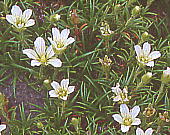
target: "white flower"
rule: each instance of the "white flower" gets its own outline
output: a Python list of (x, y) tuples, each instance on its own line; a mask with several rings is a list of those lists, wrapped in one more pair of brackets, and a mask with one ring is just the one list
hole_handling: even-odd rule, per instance
[(145, 65), (152, 67), (154, 66), (154, 59), (156, 59), (160, 57), (161, 55), (162, 54), (158, 51), (154, 51), (150, 53), (151, 49), (151, 45), (147, 42), (143, 44), (143, 49), (140, 49), (142, 48), (138, 45), (135, 45), (135, 49), (137, 56), (138, 57), (136, 57), (139, 62)]
[(61, 34), (60, 31), (56, 28), (52, 28), (52, 38), (48, 37), (48, 38), (51, 43), (56, 54), (60, 54), (65, 50), (67, 46), (75, 41), (75, 39), (71, 37), (68, 38), (69, 34), (70, 34), (70, 30), (69, 29), (65, 29), (61, 31)]
[(153, 129), (152, 128), (148, 128), (145, 132), (140, 128), (137, 128), (136, 131), (136, 135), (152, 135), (153, 131)]
[(68, 86), (69, 84), (69, 79), (63, 79), (61, 82), (61, 84), (57, 83), (59, 82), (54, 81), (51, 83), (51, 87), (52, 86), (54, 90), (50, 90), (49, 93), (50, 97), (56, 97), (60, 98), (64, 100), (67, 100), (68, 94), (72, 93), (74, 90), (75, 86)]
[(132, 110), (129, 111), (129, 109), (126, 104), (122, 104), (121, 103), (120, 108), (121, 115), (117, 114), (112, 115), (112, 117), (113, 117), (115, 121), (119, 122), (121, 124), (121, 128), (122, 132), (126, 132), (130, 130), (128, 129), (133, 125), (137, 125), (141, 124), (141, 120), (138, 118), (135, 117), (139, 114), (140, 110), (140, 107), (138, 106), (133, 107)]
[(114, 98), (113, 96), (113, 101), (117, 102), (120, 101), (120, 103), (128, 102), (129, 101), (128, 97), (127, 93), (128, 95), (128, 92), (126, 88), (125, 87), (122, 91), (119, 87), (120, 87), (120, 84), (118, 83), (117, 82), (116, 87), (112, 87), (111, 90), (112, 88), (112, 92), (114, 92), (116, 96)]
[(3, 125), (0, 125), (0, 135), (1, 135), (1, 132), (6, 129), (6, 125), (5, 124), (1, 124)]
[(52, 46), (49, 46), (46, 50), (45, 42), (43, 38), (39, 37), (38, 36), (34, 42), (35, 50), (31, 49), (27, 49), (23, 50), (23, 53), (27, 55), (29, 58), (34, 59), (31, 62), (31, 66), (40, 66), (42, 63), (42, 65), (46, 65), (50, 64), (55, 67), (61, 67), (62, 63), (61, 60), (53, 56), (55, 55), (55, 54), (52, 48)]
[(8, 22), (12, 24), (17, 28), (19, 29), (27, 27), (32, 26), (35, 24), (35, 20), (31, 19), (30, 18), (32, 14), (32, 10), (30, 9), (25, 10), (22, 14), (22, 11), (19, 6), (15, 5), (13, 5), (11, 11), (12, 15), (6, 15), (6, 18)]

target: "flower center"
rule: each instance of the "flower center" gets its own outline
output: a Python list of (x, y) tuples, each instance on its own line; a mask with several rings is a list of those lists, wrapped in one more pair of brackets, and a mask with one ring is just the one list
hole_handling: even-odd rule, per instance
[(126, 97), (124, 93), (120, 93), (121, 98), (123, 99), (127, 98)]
[(45, 54), (43, 55), (39, 58), (39, 61), (42, 63), (46, 63), (47, 61)]
[(132, 118), (128, 117), (124, 118), (123, 122), (125, 126), (130, 126), (132, 123)]
[(58, 42), (57, 44), (57, 48), (61, 48), (64, 47), (64, 43), (62, 42)]
[(57, 93), (59, 97), (64, 97), (68, 95), (68, 93), (67, 89), (65, 89), (61, 87), (55, 91), (57, 92)]
[(18, 17), (20, 16), (16, 17), (16, 25), (19, 26), (23, 27), (25, 25), (25, 21), (20, 17)]
[(147, 63), (152, 60), (148, 57), (141, 56), (139, 59), (141, 60), (139, 61), (142, 61), (143, 63)]

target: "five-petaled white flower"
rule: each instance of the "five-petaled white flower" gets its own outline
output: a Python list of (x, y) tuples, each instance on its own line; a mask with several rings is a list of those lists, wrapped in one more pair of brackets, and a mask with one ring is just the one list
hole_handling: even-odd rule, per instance
[(55, 55), (55, 54), (52, 48), (52, 46), (49, 46), (46, 50), (45, 42), (43, 38), (39, 37), (38, 36), (34, 42), (35, 50), (31, 49), (27, 49), (23, 50), (23, 53), (27, 55), (30, 58), (34, 60), (31, 60), (31, 66), (40, 66), (42, 63), (42, 65), (46, 65), (50, 64), (55, 67), (61, 67), (62, 65), (62, 64), (61, 60), (53, 56)]
[(148, 128), (145, 132), (140, 128), (137, 128), (136, 131), (136, 135), (152, 135), (153, 131), (153, 129), (152, 128)]
[(141, 120), (138, 118), (135, 117), (139, 114), (140, 110), (140, 107), (138, 106), (133, 107), (132, 110), (129, 111), (129, 109), (126, 104), (122, 104), (121, 103), (120, 108), (121, 115), (117, 114), (112, 115), (112, 117), (113, 117), (115, 121), (119, 122), (121, 124), (121, 128), (122, 132), (126, 132), (130, 130), (128, 129), (133, 125), (137, 125), (141, 124)]
[(0, 135), (1, 135), (1, 132), (6, 129), (6, 125), (5, 124), (1, 124), (3, 125), (0, 125)]
[(68, 94), (72, 93), (74, 90), (75, 86), (68, 86), (69, 84), (69, 79), (63, 79), (61, 82), (61, 84), (57, 83), (59, 82), (54, 81), (51, 83), (51, 87), (52, 86), (54, 90), (50, 90), (49, 93), (50, 97), (56, 97), (60, 98), (64, 100), (67, 100)]
[(120, 103), (124, 103), (129, 101), (128, 96), (128, 92), (126, 88), (125, 87), (122, 91), (119, 87), (120, 87), (120, 84), (118, 83), (117, 82), (116, 87), (112, 87), (111, 90), (112, 88), (112, 92), (114, 92), (116, 96), (113, 97), (113, 101), (117, 102), (120, 101)]
[(147, 42), (143, 44), (143, 49), (140, 49), (142, 48), (138, 45), (135, 45), (135, 49), (137, 56), (138, 57), (136, 57), (139, 62), (145, 65), (152, 67), (154, 66), (154, 59), (156, 59), (160, 57), (161, 55), (162, 54), (158, 51), (154, 51), (150, 53), (151, 49), (151, 45)]
[(32, 10), (30, 9), (25, 10), (22, 14), (22, 11), (19, 6), (15, 5), (13, 5), (11, 11), (12, 15), (6, 15), (6, 18), (8, 22), (14, 25), (17, 29), (21, 29), (26, 27), (33, 26), (35, 24), (35, 20), (31, 19), (30, 18), (32, 14)]
[(52, 38), (48, 37), (48, 38), (52, 45), (55, 53), (57, 54), (61, 54), (66, 48), (67, 46), (75, 41), (75, 39), (71, 37), (68, 38), (69, 34), (70, 34), (70, 30), (69, 29), (65, 29), (61, 31), (61, 34), (60, 31), (56, 28), (52, 28)]

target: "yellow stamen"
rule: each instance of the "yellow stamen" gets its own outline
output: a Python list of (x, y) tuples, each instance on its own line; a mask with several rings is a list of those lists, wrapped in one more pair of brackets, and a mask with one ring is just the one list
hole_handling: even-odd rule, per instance
[(59, 97), (59, 98), (64, 97), (68, 95), (68, 91), (65, 89), (61, 87), (59, 89), (55, 90), (57, 94)]
[(126, 126), (130, 126), (132, 123), (132, 118), (128, 117), (126, 117), (125, 119), (124, 117), (123, 124)]

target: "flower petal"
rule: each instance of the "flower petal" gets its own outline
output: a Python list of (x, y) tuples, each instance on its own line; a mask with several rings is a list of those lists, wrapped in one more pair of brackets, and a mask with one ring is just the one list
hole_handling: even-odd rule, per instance
[(129, 131), (130, 126), (121, 125), (121, 130), (122, 132), (126, 132)]
[(137, 55), (139, 57), (141, 55), (142, 51), (140, 46), (139, 45), (135, 45), (134, 47)]
[(55, 44), (56, 44), (55, 41), (52, 40), (52, 38), (48, 37), (48, 39), (52, 45)]
[(1, 124), (0, 127), (0, 132), (6, 129), (6, 125), (5, 124)]
[(122, 94), (122, 90), (119, 88), (120, 86), (118, 82), (116, 85), (116, 87), (112, 87), (111, 90), (112, 88), (112, 93), (113, 91), (116, 95), (120, 95), (121, 92)]
[(122, 117), (127, 117), (125, 116), (129, 115), (129, 109), (127, 105), (125, 104), (121, 104), (120, 106), (120, 110)]
[(74, 38), (70, 37), (67, 39), (66, 39), (64, 44), (66, 45), (64, 46), (68, 46), (68, 45), (73, 43), (75, 40)]
[(136, 131), (136, 135), (145, 135), (144, 131), (140, 128), (137, 128)]
[(69, 83), (69, 79), (63, 79), (61, 82), (61, 87), (66, 88), (68, 88)]
[(53, 50), (52, 45), (48, 47), (46, 51), (46, 58), (48, 59), (54, 56), (55, 54)]
[(152, 135), (153, 131), (153, 129), (152, 128), (148, 128), (145, 132), (145, 135)]
[(6, 20), (10, 23), (14, 25), (16, 21), (16, 18), (12, 15), (6, 15)]
[(26, 54), (29, 58), (33, 59), (37, 59), (38, 57), (38, 56), (34, 50), (32, 49), (25, 49), (24, 51), (23, 49), (23, 54)]
[(162, 54), (158, 51), (154, 51), (150, 53), (149, 58), (151, 58), (153, 60), (159, 58), (161, 55)]
[(22, 15), (22, 11), (19, 6), (15, 5), (13, 6), (12, 7), (11, 12), (13, 16), (17, 17), (21, 17)]
[(39, 37), (38, 36), (34, 42), (35, 47), (36, 51), (40, 57), (44, 55), (45, 55), (45, 51), (46, 47), (45, 46), (45, 42), (43, 38)]
[(151, 50), (151, 45), (147, 42), (143, 44), (143, 50), (144, 56), (148, 56)]
[(34, 25), (35, 24), (35, 20), (34, 19), (30, 19), (26, 22), (25, 27), (29, 27)]
[(60, 40), (60, 31), (56, 28), (52, 28), (52, 34), (54, 42), (56, 39), (57, 41)]
[(138, 118), (134, 118), (132, 124), (130, 125), (137, 125), (141, 124), (141, 120)]
[(123, 99), (119, 96), (121, 95), (119, 95), (115, 97), (114, 96), (113, 101), (117, 102), (118, 101)]
[(50, 90), (49, 93), (50, 97), (58, 97), (58, 96), (55, 91), (56, 90)]
[(72, 93), (74, 91), (75, 87), (76, 86), (69, 86), (68, 89), (68, 94)]
[(51, 84), (51, 85), (55, 91), (56, 90), (60, 88), (60, 87), (59, 83), (55, 81), (54, 80)]
[(31, 60), (31, 66), (40, 66), (42, 63), (36, 60)]
[(154, 66), (154, 61), (149, 61), (151, 62), (146, 63), (147, 66), (152, 67)]
[(24, 11), (22, 17), (23, 20), (28, 21), (28, 20), (31, 16), (32, 14), (32, 10), (30, 9), (28, 9)]
[(61, 31), (61, 39), (64, 41), (67, 39), (70, 33), (70, 30), (69, 29), (65, 29)]
[(123, 121), (122, 117), (118, 114), (114, 114), (111, 116), (115, 119), (114, 120), (121, 124), (123, 123)]
[(132, 118), (134, 118), (138, 115), (140, 111), (140, 107), (138, 106), (133, 107), (130, 111), (130, 115), (131, 113)]
[(125, 88), (123, 88), (123, 93), (126, 93), (127, 95), (128, 91), (126, 88)]
[(61, 67), (62, 65), (62, 63), (60, 59), (56, 58), (52, 58), (48, 60), (47, 63), (50, 64), (55, 67)]

